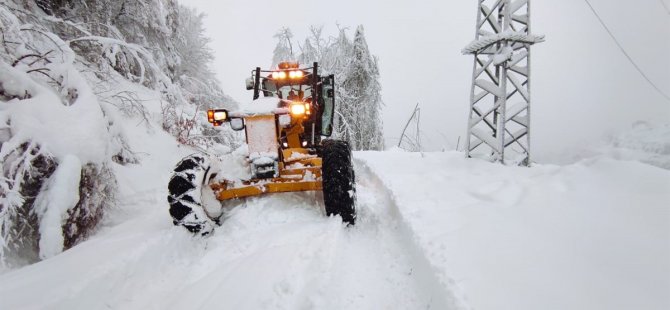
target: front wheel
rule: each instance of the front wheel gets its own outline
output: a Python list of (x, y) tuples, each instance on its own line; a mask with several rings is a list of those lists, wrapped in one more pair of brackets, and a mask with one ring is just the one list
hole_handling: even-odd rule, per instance
[(322, 159), (322, 173), (324, 204), (327, 215), (337, 215), (341, 216), (342, 220), (349, 225), (355, 224), (356, 216), (355, 202), (356, 198), (355, 185), (355, 176), (352, 164), (352, 156), (350, 147), (348, 143), (344, 141), (334, 140), (324, 140), (321, 147)]
[(203, 191), (204, 187), (207, 186), (207, 179), (210, 168), (210, 162), (207, 156), (202, 154), (192, 154), (182, 159), (176, 166), (168, 185), (168, 195), (167, 199), (170, 206), (169, 212), (173, 219), (173, 224), (182, 226), (193, 233), (199, 234), (203, 236), (211, 233), (216, 225), (215, 220), (209, 217), (206, 212), (204, 204), (208, 197), (202, 197), (210, 191)]

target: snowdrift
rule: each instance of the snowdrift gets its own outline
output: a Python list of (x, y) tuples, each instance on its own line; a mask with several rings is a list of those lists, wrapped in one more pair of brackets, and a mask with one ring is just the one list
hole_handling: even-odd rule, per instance
[[(641, 163), (603, 158), (587, 160), (568, 166), (541, 165), (530, 168), (508, 167), (465, 158), (459, 153), (355, 152), (359, 216), (356, 227), (345, 228), (339, 219), (323, 217), (323, 207), (314, 204), (315, 197), (301, 193), (283, 194), (251, 199), (227, 212), (225, 221), (210, 238), (194, 238), (182, 228), (172, 226), (165, 201), (167, 179), (175, 162), (190, 152), (164, 134), (131, 137), (130, 145), (143, 153), (145, 164), (136, 169), (115, 165), (120, 185), (120, 206), (107, 216), (104, 227), (95, 236), (63, 253), (33, 265), (0, 274), (0, 299), (7, 308), (139, 309), (224, 308), (271, 309), (317, 308), (322, 309), (428, 308), (437, 309), (668, 309), (670, 247), (668, 193), (670, 171)], [(31, 298), (35, 291), (41, 292), (40, 298)]]
[(602, 143), (594, 148), (593, 153), (606, 157), (624, 160), (632, 160), (642, 162), (662, 168), (670, 170), (670, 123), (656, 123), (652, 122), (638, 121), (627, 131), (611, 135)]
[(467, 304), (476, 309), (665, 309), (670, 308), (670, 203), (670, 171), (633, 161), (621, 161), (605, 158), (590, 159), (566, 166), (538, 165), (531, 168), (508, 167), (475, 160), (467, 160), (459, 153), (407, 153), (401, 152), (379, 153), (370, 152), (357, 154), (384, 184), (417, 243), (438, 274), (445, 288), (455, 290)]

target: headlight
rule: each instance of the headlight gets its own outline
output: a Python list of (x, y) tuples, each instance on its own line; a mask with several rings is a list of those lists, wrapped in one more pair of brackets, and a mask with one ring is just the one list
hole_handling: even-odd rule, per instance
[(285, 79), (287, 77), (287, 73), (284, 71), (277, 71), (272, 73), (272, 78), (275, 79), (282, 80), (280, 79)]
[(303, 77), (304, 75), (303, 71), (297, 70), (299, 71), (291, 71), (288, 73), (288, 77), (291, 79), (299, 79)]
[(297, 103), (294, 103), (290, 105), (290, 113), (295, 116), (300, 116), (305, 114), (306, 110), (305, 104), (301, 102)]

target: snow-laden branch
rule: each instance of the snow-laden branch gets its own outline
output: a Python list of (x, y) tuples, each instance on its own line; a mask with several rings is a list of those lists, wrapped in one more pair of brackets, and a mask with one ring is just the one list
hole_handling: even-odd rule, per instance
[[(113, 46), (120, 46), (126, 48), (134, 58), (140, 69), (139, 83), (142, 84), (144, 81), (146, 69), (145, 68), (144, 62), (141, 56), (148, 61), (153, 72), (161, 72), (157, 65), (151, 62), (152, 56), (146, 49), (139, 45), (108, 37), (92, 36), (85, 36), (66, 41), (69, 45), (74, 42), (87, 41), (92, 41), (101, 44), (105, 53)], [(107, 55), (110, 59), (114, 59), (119, 50), (112, 48), (111, 53)]]

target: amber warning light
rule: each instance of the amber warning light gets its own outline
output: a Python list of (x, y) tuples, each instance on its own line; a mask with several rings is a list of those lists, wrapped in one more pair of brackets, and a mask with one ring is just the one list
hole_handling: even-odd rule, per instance
[(211, 109), (207, 111), (207, 114), (208, 122), (213, 124), (214, 126), (218, 126), (220, 125), (228, 119), (228, 114), (227, 110), (223, 109)]

